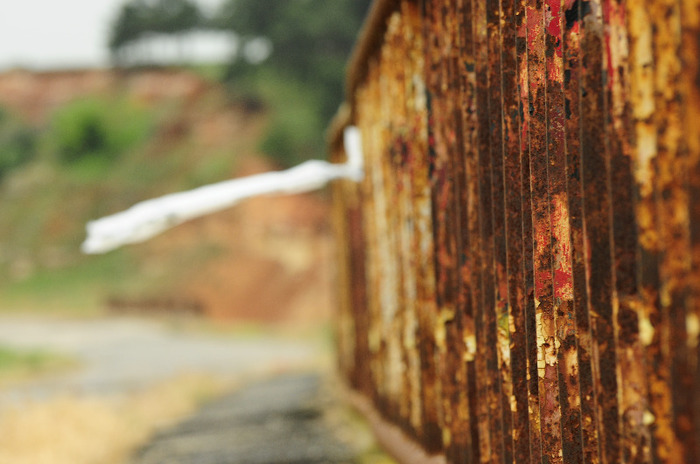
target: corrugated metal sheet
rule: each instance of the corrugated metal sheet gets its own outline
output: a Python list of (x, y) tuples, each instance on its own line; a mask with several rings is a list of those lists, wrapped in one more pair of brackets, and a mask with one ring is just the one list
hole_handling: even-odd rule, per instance
[[(700, 463), (700, 65), (700, 0), (422, 0), (376, 1), (351, 63), (348, 113), (336, 125), (355, 123), (362, 131), (367, 176), (360, 186), (345, 181), (335, 186), (336, 221), (341, 243), (340, 367), (353, 387), (372, 400), (382, 415), (431, 453), (443, 453), (448, 462), (619, 463)], [(335, 157), (344, 157), (339, 143), (331, 144)]]

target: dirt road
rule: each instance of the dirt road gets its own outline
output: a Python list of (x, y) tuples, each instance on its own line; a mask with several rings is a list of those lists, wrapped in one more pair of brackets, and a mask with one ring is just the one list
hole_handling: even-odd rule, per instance
[(287, 370), (311, 365), (318, 361), (324, 348), (318, 343), (262, 335), (248, 336), (215, 335), (189, 330), (181, 330), (163, 322), (133, 318), (112, 318), (81, 320), (50, 320), (33, 318), (1, 317), (0, 322), (0, 345), (21, 348), (38, 348), (70, 356), (78, 360), (80, 368), (55, 376), (0, 392), (0, 405), (31, 399), (35, 400), (62, 394), (92, 395), (126, 393), (151, 386), (180, 374), (210, 374), (225, 380), (237, 381), (268, 372)]

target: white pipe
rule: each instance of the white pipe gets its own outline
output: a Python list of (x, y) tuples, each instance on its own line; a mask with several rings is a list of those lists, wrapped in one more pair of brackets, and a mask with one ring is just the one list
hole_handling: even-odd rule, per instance
[(92, 221), (87, 224), (87, 237), (81, 247), (83, 253), (94, 254), (104, 253), (126, 244), (143, 242), (168, 229), (191, 219), (225, 209), (246, 198), (262, 195), (299, 193), (319, 189), (331, 180), (342, 178), (359, 181), (363, 178), (363, 166), (360, 133), (356, 127), (350, 126), (344, 130), (344, 144), (348, 159), (346, 163), (334, 164), (317, 160), (311, 160), (284, 171), (271, 172), (225, 181), (197, 188), (189, 191), (171, 194), (141, 202), (124, 211)]

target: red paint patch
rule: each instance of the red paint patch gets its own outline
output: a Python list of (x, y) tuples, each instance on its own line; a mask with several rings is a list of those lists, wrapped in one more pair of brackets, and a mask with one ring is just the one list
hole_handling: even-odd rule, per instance
[(606, 24), (605, 33), (606, 66), (607, 76), (607, 85), (608, 89), (612, 89), (616, 79), (616, 70), (613, 58), (612, 47), (612, 42), (614, 38), (612, 34), (612, 30), (625, 29), (626, 25), (625, 23), (626, 19), (624, 8), (610, 0), (605, 0), (602, 5), (603, 9), (603, 17)]
[(548, 0), (548, 10), (546, 16), (546, 24), (547, 22), (546, 30), (548, 34), (558, 38), (558, 43), (556, 49), (556, 53), (558, 57), (562, 57), (562, 31), (561, 27), (562, 23), (561, 12), (561, 0)]

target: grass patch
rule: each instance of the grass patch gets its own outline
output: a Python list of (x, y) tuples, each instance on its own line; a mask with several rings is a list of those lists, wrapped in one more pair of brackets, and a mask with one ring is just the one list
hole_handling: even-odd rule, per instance
[(65, 356), (47, 352), (40, 350), (20, 350), (8, 347), (0, 346), (0, 385), (4, 385), (16, 382), (30, 379), (35, 377), (52, 373), (75, 366), (75, 361)]
[(98, 313), (102, 306), (105, 294), (125, 287), (131, 283), (138, 282), (129, 270), (136, 267), (132, 255), (121, 250), (111, 253), (97, 256), (81, 257), (77, 264), (59, 269), (40, 269), (24, 280), (0, 288), (0, 298), (3, 302), (2, 312), (47, 312), (85, 315)]

